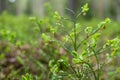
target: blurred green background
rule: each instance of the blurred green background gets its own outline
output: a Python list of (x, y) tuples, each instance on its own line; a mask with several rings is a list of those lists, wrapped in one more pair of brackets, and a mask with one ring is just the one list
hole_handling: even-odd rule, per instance
[(66, 8), (69, 8), (76, 12), (79, 11), (81, 6), (83, 6), (84, 3), (89, 3), (90, 10), (88, 15), (87, 16), (88, 18), (92, 18), (94, 17), (102, 19), (102, 18), (109, 17), (115, 20), (120, 20), (120, 0), (113, 0), (115, 1), (111, 0), (0, 0), (0, 13), (3, 13), (1, 12), (6, 11), (11, 14), (18, 15), (34, 15), (42, 17), (46, 16), (47, 13), (50, 13), (45, 11), (45, 4), (49, 2), (51, 5), (51, 6), (53, 9), (58, 11), (61, 15), (65, 15), (67, 13)]

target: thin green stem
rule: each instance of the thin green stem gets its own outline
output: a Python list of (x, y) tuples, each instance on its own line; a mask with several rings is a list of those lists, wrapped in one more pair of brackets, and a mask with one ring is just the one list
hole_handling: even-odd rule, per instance
[(79, 17), (83, 12), (80, 12), (76, 17), (76, 21)]
[(95, 72), (93, 68), (88, 62), (83, 62), (86, 63), (88, 65), (92, 72), (94, 76), (95, 80), (97, 80), (97, 77)]
[(65, 9), (67, 10), (73, 14), (74, 16), (75, 14), (76, 13), (72, 10), (68, 8)]
[(77, 39), (76, 26), (76, 20), (74, 20), (74, 50), (77, 51)]
[(67, 31), (63, 30), (61, 31), (63, 31), (67, 34), (72, 42), (72, 45), (76, 44), (75, 43), (73, 39), (69, 33)]
[(97, 62), (98, 72), (97, 76), (97, 80), (99, 80), (100, 68), (99, 64), (99, 60), (96, 54), (96, 51), (91, 47), (90, 47), (92, 50), (94, 54), (95, 58)]

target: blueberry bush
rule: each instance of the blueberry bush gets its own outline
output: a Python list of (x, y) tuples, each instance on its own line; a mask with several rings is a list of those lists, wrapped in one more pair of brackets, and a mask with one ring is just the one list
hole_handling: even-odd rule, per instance
[(63, 16), (59, 16), (61, 15), (56, 11), (47, 3), (45, 4), (45, 8), (46, 16), (43, 18), (34, 17), (22, 16), (17, 16), (17, 19), (15, 16), (11, 15), (6, 12), (3, 12), (0, 16), (0, 80), (118, 80), (120, 79), (119, 74), (120, 76), (120, 65), (119, 61), (120, 55), (120, 41), (119, 32), (120, 34), (119, 25), (120, 23), (118, 22), (113, 21), (108, 18), (106, 18), (103, 20), (93, 19), (89, 21), (82, 19), (86, 15), (89, 10), (89, 6), (87, 3), (80, 8), (80, 12), (76, 13), (73, 11), (69, 9), (67, 9), (68, 13), (73, 15), (73, 17), (68, 17), (67, 15)]

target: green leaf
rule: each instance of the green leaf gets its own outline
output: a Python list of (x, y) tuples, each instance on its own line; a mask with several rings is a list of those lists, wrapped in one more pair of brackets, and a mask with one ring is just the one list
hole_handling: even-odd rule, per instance
[(88, 3), (86, 3), (82, 8), (82, 12), (87, 12), (89, 10)]
[(44, 33), (42, 33), (42, 39), (46, 42), (50, 40), (50, 36), (48, 36)]
[(106, 23), (110, 23), (111, 22), (110, 18), (106, 18), (105, 21)]
[(73, 58), (72, 61), (73, 63), (78, 64), (82, 63), (82, 61), (78, 58)]
[(78, 57), (78, 53), (76, 51), (72, 51), (72, 55), (76, 58)]
[(51, 72), (55, 74), (56, 73), (59, 71), (59, 66), (60, 65), (56, 64), (51, 68)]
[(63, 59), (59, 59), (58, 62), (61, 63), (65, 61)]
[(70, 35), (72, 37), (74, 37), (74, 32), (71, 32)]
[(81, 54), (83, 56), (85, 56), (87, 54), (86, 50), (83, 50)]
[(85, 29), (85, 33), (90, 34), (91, 33), (93, 28), (92, 27), (88, 27)]
[(49, 67), (52, 67), (54, 62), (55, 62), (54, 58), (53, 60), (50, 60), (49, 63)]
[(107, 18), (103, 21), (99, 23), (101, 24), (97, 24), (99, 25), (97, 26), (101, 28), (104, 27), (106, 23), (110, 23), (112, 21), (108, 18)]
[(100, 37), (101, 33), (95, 33), (93, 36), (94, 39), (96, 40)]
[(22, 76), (22, 80), (32, 80), (32, 76), (30, 74), (26, 73), (26, 74)]
[(104, 21), (100, 22), (100, 24), (98, 24), (98, 27), (102, 28), (106, 23), (107, 22)]
[(55, 11), (54, 14), (53, 18), (54, 16), (54, 18), (59, 20), (60, 18), (61, 20), (61, 17), (57, 11)]

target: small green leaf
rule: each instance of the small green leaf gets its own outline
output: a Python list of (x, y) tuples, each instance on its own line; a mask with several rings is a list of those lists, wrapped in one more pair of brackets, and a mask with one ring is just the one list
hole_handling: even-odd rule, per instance
[(61, 59), (57, 61), (60, 63), (65, 62), (63, 61), (65, 60)]
[(50, 36), (48, 36), (44, 33), (42, 33), (42, 39), (46, 42), (50, 40)]
[(72, 61), (73, 63), (78, 64), (82, 63), (82, 61), (78, 58), (73, 58)]
[(82, 51), (81, 55), (84, 56), (87, 54), (86, 50)]
[(98, 24), (98, 27), (102, 28), (106, 23), (107, 22), (104, 21), (100, 22), (100, 24)]
[(82, 43), (82, 44), (87, 45), (87, 41), (85, 39)]
[(92, 27), (88, 27), (85, 29), (85, 33), (90, 34), (91, 33), (93, 28)]
[(50, 60), (49, 63), (49, 67), (52, 67), (54, 62), (55, 62), (54, 58), (53, 60)]
[(74, 37), (74, 32), (71, 32), (70, 35), (72, 37)]
[(82, 8), (82, 12), (87, 12), (89, 10), (88, 3), (86, 3)]
[(59, 20), (60, 18), (61, 20), (61, 17), (57, 11), (55, 11), (54, 14), (53, 18), (54, 16), (54, 18)]
[(97, 33), (93, 35), (93, 37), (95, 40), (99, 38), (101, 34), (102, 33)]
[(111, 22), (110, 18), (106, 18), (105, 21), (106, 23), (110, 23)]
[(53, 73), (57, 73), (59, 70), (59, 66), (60, 65), (56, 64), (51, 68), (51, 72)]
[(32, 76), (30, 74), (26, 73), (26, 74), (22, 76), (22, 80), (32, 80)]
[(98, 27), (103, 28), (104, 27), (106, 23), (110, 23), (112, 21), (108, 18), (107, 18), (103, 21), (99, 23), (101, 24), (98, 24)]
[(77, 58), (78, 57), (78, 53), (76, 51), (72, 51), (72, 55)]

